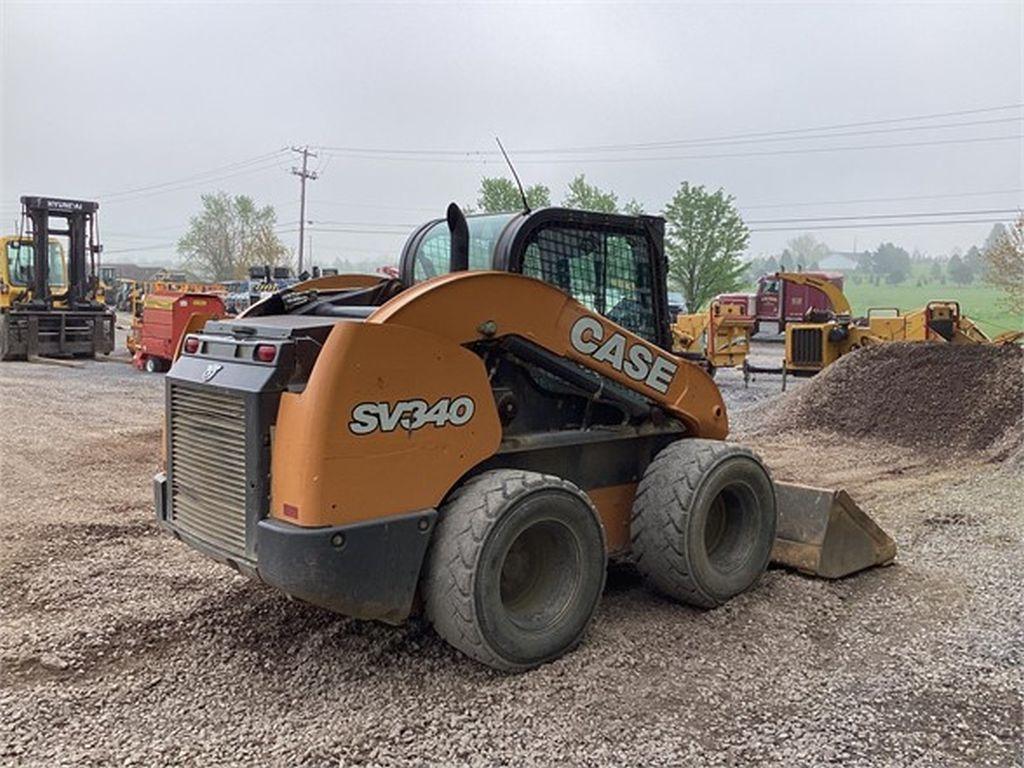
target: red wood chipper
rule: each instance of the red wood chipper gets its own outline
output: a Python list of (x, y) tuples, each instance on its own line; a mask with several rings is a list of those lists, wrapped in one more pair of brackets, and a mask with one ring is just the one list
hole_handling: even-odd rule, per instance
[(183, 336), (187, 333), (203, 327), (207, 321), (225, 317), (226, 313), (222, 299), (215, 294), (171, 291), (149, 293), (144, 300), (141, 315), (133, 321), (131, 333), (126, 344), (133, 357), (133, 363), (138, 369), (153, 373), (168, 370)]

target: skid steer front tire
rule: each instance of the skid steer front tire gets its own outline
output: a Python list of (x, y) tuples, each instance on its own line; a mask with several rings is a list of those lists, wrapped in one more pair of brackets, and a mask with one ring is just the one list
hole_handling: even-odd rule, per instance
[(607, 560), (603, 528), (593, 505), (578, 487), (557, 477), (521, 470), (491, 470), (466, 481), (439, 510), (439, 520), (428, 555), (424, 583), (425, 613), (440, 636), (469, 657), (503, 671), (524, 671), (560, 657), (580, 642), (594, 614), (603, 591)]
[(656, 589), (671, 598), (710, 609), (749, 589), (767, 568), (775, 536), (777, 510), (774, 485), (766, 468), (752, 451), (737, 445), (714, 440), (684, 439), (665, 447), (648, 466), (635, 496), (631, 529), (633, 552), (637, 568)]

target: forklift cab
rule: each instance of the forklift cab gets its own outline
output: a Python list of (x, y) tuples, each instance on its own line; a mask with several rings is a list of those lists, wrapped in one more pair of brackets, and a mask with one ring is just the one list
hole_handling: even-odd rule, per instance
[(659, 217), (618, 215), (560, 208), (544, 208), (537, 211), (464, 216), (455, 204), (450, 205), (446, 219), (434, 219), (415, 230), (403, 249), (399, 270), (401, 281), (406, 287), (438, 275), (466, 269), (506, 271), (537, 278), (557, 287), (591, 310), (667, 350), (671, 350), (670, 315), (667, 292), (667, 264), (663, 250), (664, 220)]
[[(15, 237), (3, 239), (3, 258), (0, 264), (0, 280), (13, 291), (28, 289), (33, 285), (33, 268), (35, 260), (34, 244), (31, 238), (20, 238)], [(51, 290), (62, 291), (66, 285), (66, 262), (63, 248), (57, 240), (51, 238), (48, 244), (48, 257), (49, 285)]]

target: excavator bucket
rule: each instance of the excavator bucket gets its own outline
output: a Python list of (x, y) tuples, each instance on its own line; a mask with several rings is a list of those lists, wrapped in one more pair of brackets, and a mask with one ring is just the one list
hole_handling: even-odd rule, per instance
[(772, 561), (811, 575), (832, 579), (840, 578), (868, 568), (891, 563), (896, 555), (896, 543), (854, 501), (845, 490), (825, 489), (786, 483), (776, 483), (778, 518), (776, 537), (772, 553)]

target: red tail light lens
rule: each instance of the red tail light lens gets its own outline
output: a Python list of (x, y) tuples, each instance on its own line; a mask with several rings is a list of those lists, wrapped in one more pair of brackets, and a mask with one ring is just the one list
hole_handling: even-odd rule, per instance
[(188, 354), (196, 354), (199, 349), (199, 339), (195, 337), (187, 337), (184, 343), (184, 351)]
[(273, 363), (277, 354), (277, 347), (269, 344), (260, 344), (255, 347), (254, 356), (256, 360), (266, 363)]

